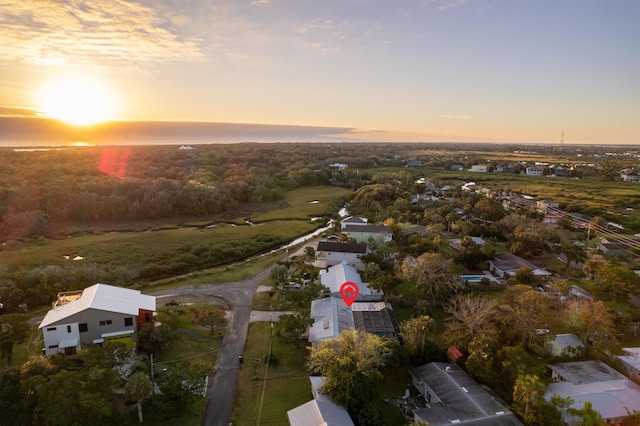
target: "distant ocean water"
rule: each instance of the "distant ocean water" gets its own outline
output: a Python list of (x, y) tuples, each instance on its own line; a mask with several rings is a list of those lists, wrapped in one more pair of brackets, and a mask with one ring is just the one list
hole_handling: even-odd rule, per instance
[(162, 122), (158, 121), (116, 122), (107, 122), (85, 127), (74, 126), (51, 119), (0, 116), (0, 147), (27, 148), (41, 147), (50, 149), (86, 145), (188, 145), (254, 142), (255, 143), (365, 141), (355, 135), (355, 129), (335, 127), (228, 123), (194, 122)]

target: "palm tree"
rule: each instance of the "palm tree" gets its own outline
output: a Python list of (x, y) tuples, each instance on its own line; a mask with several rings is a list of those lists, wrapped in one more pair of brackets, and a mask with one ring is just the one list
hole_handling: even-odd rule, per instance
[(125, 394), (137, 403), (139, 422), (143, 424), (143, 415), (141, 403), (152, 391), (153, 385), (148, 375), (143, 372), (138, 372), (130, 376), (125, 386)]

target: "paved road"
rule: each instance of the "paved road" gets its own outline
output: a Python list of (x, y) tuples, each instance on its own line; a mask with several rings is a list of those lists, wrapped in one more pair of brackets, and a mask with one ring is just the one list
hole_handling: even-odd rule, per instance
[(156, 297), (165, 297), (169, 299), (173, 296), (189, 296), (195, 299), (213, 297), (220, 299), (230, 308), (232, 313), (227, 332), (223, 340), (217, 364), (214, 373), (209, 382), (208, 395), (208, 403), (203, 424), (207, 426), (227, 426), (230, 420), (238, 377), (239, 362), (238, 358), (243, 352), (252, 310), (251, 305), (253, 296), (260, 282), (267, 278), (271, 267), (254, 276), (240, 281), (218, 284), (191, 286), (154, 293)]

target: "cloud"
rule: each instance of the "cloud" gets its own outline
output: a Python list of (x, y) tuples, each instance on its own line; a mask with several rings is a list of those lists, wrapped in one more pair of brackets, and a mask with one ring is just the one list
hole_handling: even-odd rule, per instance
[(435, 5), (435, 10), (439, 11), (443, 11), (449, 9), (459, 7), (471, 2), (471, 0), (424, 0), (424, 4), (429, 5)]
[(158, 15), (154, 9), (128, 0), (81, 0), (77, 1), (33, 0), (5, 0), (0, 11), (0, 38), (4, 41), (0, 45), (0, 55), (6, 61), (20, 61), (37, 65), (94, 64), (133, 62), (149, 62), (163, 60), (198, 60), (201, 56), (198, 39), (180, 37), (169, 29), (170, 22)]
[(442, 114), (441, 113), (440, 118), (451, 120), (468, 120), (472, 118), (472, 116), (468, 114)]
[(36, 110), (32, 108), (22, 107), (0, 106), (0, 116), (15, 117), (35, 117), (39, 115)]

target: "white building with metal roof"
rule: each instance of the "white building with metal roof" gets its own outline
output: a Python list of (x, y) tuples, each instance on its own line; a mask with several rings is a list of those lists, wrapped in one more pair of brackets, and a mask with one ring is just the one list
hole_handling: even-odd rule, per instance
[(39, 329), (42, 330), (44, 343), (44, 354), (49, 355), (61, 352), (72, 354), (93, 344), (100, 344), (110, 341), (119, 341), (135, 349), (138, 331), (145, 322), (151, 322), (156, 308), (156, 297), (148, 295), (143, 295), (140, 291), (103, 284), (96, 284), (81, 291), (59, 294), (57, 301), (53, 303), (53, 309), (49, 310), (39, 325)]
[[(622, 419), (635, 411), (640, 411), (640, 386), (631, 381), (617, 371), (600, 361), (585, 361), (548, 365), (552, 372), (552, 378), (558, 382), (548, 384), (544, 398), (548, 401), (554, 394), (563, 397), (571, 397), (574, 401), (570, 408), (579, 409), (583, 408), (587, 400), (592, 404), (592, 408), (600, 413), (604, 421), (608, 424), (619, 424)], [(571, 426), (581, 424), (581, 419), (564, 412), (563, 416), (565, 421)]]

